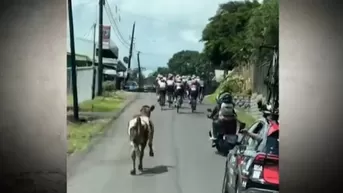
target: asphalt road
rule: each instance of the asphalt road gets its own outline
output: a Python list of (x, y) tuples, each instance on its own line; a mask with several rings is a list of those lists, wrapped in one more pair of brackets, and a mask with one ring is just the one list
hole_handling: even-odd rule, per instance
[(157, 104), (152, 116), (155, 126), (155, 139), (154, 143), (155, 151), (155, 157), (149, 157), (147, 152), (144, 159), (143, 166), (145, 171), (141, 175), (131, 176), (129, 173), (132, 166), (130, 155), (130, 149), (127, 132), (127, 125), (132, 116), (137, 113), (142, 105), (146, 105), (156, 104), (156, 96), (153, 94), (141, 94), (138, 100), (131, 105), (113, 125), (113, 129), (109, 131), (105, 138), (98, 144), (93, 149), (79, 165), (72, 176), (68, 177), (68, 193), (217, 193), (221, 192), (221, 187), (225, 158), (215, 153), (214, 149), (210, 147), (210, 142), (208, 139), (208, 129), (211, 124), (210, 120), (206, 118), (206, 109), (211, 106), (199, 105), (197, 109), (198, 113), (191, 114), (189, 108), (181, 109), (182, 114), (177, 114), (175, 110), (167, 110), (161, 111)]

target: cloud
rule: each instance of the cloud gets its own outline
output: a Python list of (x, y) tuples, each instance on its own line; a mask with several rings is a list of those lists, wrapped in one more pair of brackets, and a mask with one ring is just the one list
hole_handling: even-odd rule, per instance
[(181, 38), (182, 38), (186, 41), (193, 43), (199, 43), (200, 38), (200, 34), (198, 34), (196, 30), (188, 29), (190, 30), (184, 30), (180, 32), (180, 34)]
[[(220, 3), (228, 2), (225, 0), (142, 0), (107, 0), (115, 17), (121, 17), (121, 23), (117, 22), (120, 28), (120, 32), (127, 42), (131, 33), (132, 24), (136, 21), (135, 49), (142, 52), (141, 58), (141, 62), (143, 66), (150, 70), (155, 69), (159, 66), (165, 66), (170, 57), (177, 51), (189, 49), (199, 51), (203, 48), (203, 44), (199, 41), (203, 29), (208, 21), (208, 18), (214, 15)], [(90, 28), (93, 22), (97, 20), (97, 13), (98, 1), (90, 0), (73, 0), (74, 15), (75, 35), (82, 38), (86, 33), (90, 34)], [(115, 34), (116, 30), (113, 27), (111, 39), (118, 45), (119, 49), (120, 59), (124, 56), (128, 55), (127, 45), (123, 45)], [(110, 24), (107, 15), (104, 9), (104, 24)], [(118, 6), (118, 16), (115, 12), (115, 6)], [(84, 38), (91, 38), (92, 35), (89, 35)]]

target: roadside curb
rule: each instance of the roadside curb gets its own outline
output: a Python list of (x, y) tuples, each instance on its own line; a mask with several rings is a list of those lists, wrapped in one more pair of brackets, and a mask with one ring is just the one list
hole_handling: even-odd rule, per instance
[(134, 102), (135, 102), (139, 95), (135, 94), (132, 98), (126, 101), (121, 109), (117, 112), (115, 114), (111, 119), (104, 127), (104, 129), (102, 133), (100, 133), (92, 138), (90, 143), (89, 144), (86, 149), (67, 155), (67, 176), (71, 176), (74, 172), (77, 165), (86, 157), (89, 152), (91, 152), (95, 145), (99, 143), (107, 134), (111, 129), (111, 127), (110, 127), (117, 118), (119, 118), (122, 113)]

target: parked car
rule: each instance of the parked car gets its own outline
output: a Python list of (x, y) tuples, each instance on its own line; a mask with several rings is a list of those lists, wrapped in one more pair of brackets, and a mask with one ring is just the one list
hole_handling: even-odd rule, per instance
[(144, 92), (155, 92), (155, 86), (153, 85), (144, 85)]
[(229, 153), (226, 160), (225, 171), (222, 188), (222, 193), (274, 193), (279, 192), (279, 139), (278, 135), (279, 131), (279, 124), (272, 121), (268, 121), (264, 118), (255, 122), (248, 130), (248, 131), (259, 135), (262, 139), (262, 141), (258, 141), (246, 135), (243, 136), (239, 145), (235, 146)]
[(131, 92), (135, 92), (137, 91), (139, 87), (137, 82), (133, 81), (129, 81), (125, 84), (127, 85), (124, 85), (124, 90), (130, 91)]

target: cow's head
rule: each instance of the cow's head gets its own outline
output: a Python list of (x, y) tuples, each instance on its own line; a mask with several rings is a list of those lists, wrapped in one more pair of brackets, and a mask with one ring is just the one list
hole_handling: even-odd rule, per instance
[(143, 105), (140, 111), (141, 115), (143, 115), (149, 117), (151, 116), (151, 112), (155, 109), (155, 106), (154, 105), (148, 106), (150, 105)]

